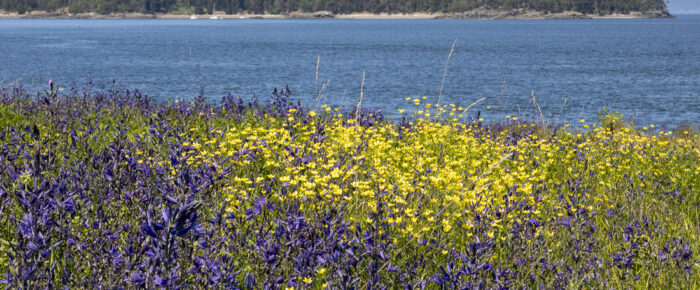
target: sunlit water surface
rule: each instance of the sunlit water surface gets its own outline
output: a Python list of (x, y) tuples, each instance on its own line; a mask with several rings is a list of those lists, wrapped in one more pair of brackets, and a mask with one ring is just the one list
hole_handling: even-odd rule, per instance
[[(98, 89), (109, 88), (113, 79), (131, 89), (138, 88), (155, 99), (193, 98), (203, 85), (208, 100), (216, 101), (228, 93), (250, 99), (255, 95), (262, 99), (270, 95), (273, 88), (288, 84), (294, 97), (313, 107), (319, 94), (322, 103), (349, 106), (358, 100), (364, 71), (365, 78), (363, 106), (379, 107), (390, 117), (398, 116), (397, 108), (413, 108), (404, 98), (428, 96), (429, 101), (435, 102), (441, 86), (445, 64), (453, 41), (457, 39), (444, 82), (441, 102), (465, 106), (483, 97), (487, 99), (471, 109), (489, 120), (502, 120), (507, 114), (527, 119), (533, 116), (532, 91), (547, 120), (558, 123), (595, 119), (597, 112), (605, 107), (622, 112), (637, 123), (676, 126), (682, 123), (700, 124), (700, 15), (680, 15), (675, 19), (606, 20), (441, 21), (437, 20), (50, 20), (0, 19), (0, 78), (5, 86), (17, 80), (32, 91), (44, 89), (50, 78), (64, 86), (83, 85), (87, 76), (92, 76)], [(321, 60), (316, 81), (316, 68), (318, 56)]]

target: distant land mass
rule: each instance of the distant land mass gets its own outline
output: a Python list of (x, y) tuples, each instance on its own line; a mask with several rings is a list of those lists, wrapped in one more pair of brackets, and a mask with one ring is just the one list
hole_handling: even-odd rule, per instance
[(696, 0), (668, 0), (667, 2), (667, 6), (668, 10), (676, 12), (700, 12), (700, 1)]
[(337, 16), (358, 14), (367, 16), (376, 15), (385, 15), (389, 18), (393, 15), (417, 15), (427, 18), (501, 19), (534, 18), (593, 18), (610, 16), (623, 18), (632, 17), (672, 17), (664, 0), (409, 0), (405, 1), (393, 0), (207, 0), (117, 0), (113, 1), (101, 0), (0, 0), (0, 16), (11, 17), (99, 18), (106, 17), (138, 18), (173, 17), (188, 15), (201, 15), (205, 14), (227, 16), (239, 15), (276, 16), (280, 18), (333, 18)]

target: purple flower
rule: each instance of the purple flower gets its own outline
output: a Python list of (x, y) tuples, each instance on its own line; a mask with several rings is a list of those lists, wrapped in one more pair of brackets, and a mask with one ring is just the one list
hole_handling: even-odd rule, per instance
[(163, 278), (158, 275), (157, 274), (154, 278), (154, 284), (157, 286), (163, 287), (167, 287), (168, 285), (168, 280), (165, 278)]
[(252, 273), (246, 273), (245, 277), (244, 278), (244, 283), (247, 289), (254, 289), (256, 284), (255, 283), (255, 275)]
[(561, 222), (559, 223), (562, 225), (568, 228), (571, 226), (571, 219), (569, 218), (562, 218)]
[(139, 286), (143, 286), (145, 283), (145, 278), (143, 274), (138, 272), (135, 272), (131, 274), (130, 278), (130, 282)]

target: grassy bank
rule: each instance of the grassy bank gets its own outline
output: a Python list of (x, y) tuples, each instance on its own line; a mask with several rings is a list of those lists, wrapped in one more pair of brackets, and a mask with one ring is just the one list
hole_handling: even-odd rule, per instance
[(666, 132), (630, 127), (615, 113), (571, 127), (549, 128), (513, 119), (507, 123), (483, 124), (478, 120), (459, 122), (470, 118), (464, 107), (427, 105), (426, 100), (409, 100), (402, 121), (385, 121), (380, 110), (361, 109), (350, 113), (326, 106), (311, 111), (283, 94), (276, 94), (267, 101), (248, 103), (228, 95), (215, 105), (207, 105), (201, 97), (191, 102), (154, 103), (137, 92), (113, 90), (103, 93), (67, 89), (62, 96), (54, 86), (39, 97), (25, 95), (21, 89), (0, 90), (0, 243), (0, 270), (10, 288), (155, 288), (360, 288), (545, 288), (694, 288), (700, 280), (697, 251), (700, 246), (700, 145), (697, 132), (689, 128)]

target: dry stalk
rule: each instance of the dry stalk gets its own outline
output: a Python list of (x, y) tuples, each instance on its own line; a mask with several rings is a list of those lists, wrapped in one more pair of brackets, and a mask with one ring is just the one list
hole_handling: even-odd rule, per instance
[(545, 124), (545, 122), (543, 114), (540, 107), (537, 102), (536, 99), (534, 92), (534, 90), (532, 90), (531, 93), (532, 100), (533, 102), (533, 106), (538, 110), (541, 121), (541, 125), (543, 129)]
[(355, 118), (356, 122), (358, 118), (360, 110), (363, 97), (363, 92), (365, 77), (365, 71), (363, 71), (361, 86), (361, 93), (359, 101), (357, 106)]
[(466, 116), (467, 111), (472, 107), (481, 102), (485, 100), (486, 98), (487, 97), (482, 97), (484, 98), (479, 99), (468, 106), (467, 107), (462, 113), (462, 117), (465, 118)]
[(454, 49), (457, 39), (455, 39), (453, 43), (445, 65), (440, 89), (436, 108), (436, 114), (435, 118), (437, 119), (437, 116), (439, 112), (440, 106), (441, 97), (443, 89), (447, 71), (448, 65), (454, 50)]

